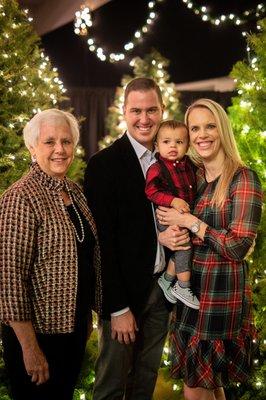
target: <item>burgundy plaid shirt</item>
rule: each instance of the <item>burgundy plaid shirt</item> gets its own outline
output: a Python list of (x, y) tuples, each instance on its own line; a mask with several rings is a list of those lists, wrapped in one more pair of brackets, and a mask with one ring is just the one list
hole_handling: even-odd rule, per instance
[[(177, 197), (183, 199), (191, 206), (193, 206), (197, 188), (195, 172), (196, 168), (187, 155), (180, 161), (173, 162), (159, 156), (159, 160), (150, 166), (147, 172), (146, 179), (146, 186), (145, 191), (149, 200), (158, 205), (169, 207), (173, 199)], [(160, 162), (163, 162), (169, 173), (169, 175), (176, 190), (176, 193), (174, 193), (168, 181), (164, 175), (162, 169)]]

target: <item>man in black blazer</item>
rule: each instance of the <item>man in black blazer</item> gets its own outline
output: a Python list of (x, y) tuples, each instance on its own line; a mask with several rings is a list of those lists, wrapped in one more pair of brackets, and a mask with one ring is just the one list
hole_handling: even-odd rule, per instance
[[(95, 154), (90, 160), (86, 169), (84, 190), (96, 221), (101, 249), (102, 263), (103, 311), (99, 321), (99, 354), (96, 364), (96, 375), (93, 400), (120, 400), (124, 399), (137, 400), (147, 400), (152, 398), (168, 326), (169, 316), (169, 305), (157, 283), (158, 276), (165, 267), (163, 248), (158, 243), (153, 207), (145, 195), (145, 174), (153, 158), (153, 140), (163, 115), (163, 103), (160, 89), (151, 78), (136, 78), (129, 83), (125, 91), (124, 115), (127, 126), (127, 132), (109, 147)], [(166, 232), (161, 234), (165, 244), (173, 247), (176, 233), (171, 227)]]

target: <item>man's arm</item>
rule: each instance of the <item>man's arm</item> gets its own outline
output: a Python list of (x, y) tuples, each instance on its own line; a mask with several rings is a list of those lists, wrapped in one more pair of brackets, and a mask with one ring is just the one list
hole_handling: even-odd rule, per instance
[(109, 314), (123, 309), (128, 306), (126, 291), (124, 287), (120, 269), (120, 262), (117, 248), (118, 242), (118, 215), (119, 209), (117, 187), (115, 172), (110, 164), (96, 155), (89, 162), (85, 174), (84, 187), (84, 191), (88, 201), (89, 206), (95, 219), (98, 233), (101, 252), (102, 266), (103, 294), (103, 310), (108, 310)]
[(159, 242), (164, 246), (168, 248), (173, 251), (182, 250), (186, 250), (190, 248), (189, 246), (184, 247), (183, 245), (189, 242), (190, 238), (189, 235), (189, 231), (185, 228), (181, 228), (177, 225), (173, 225), (168, 227), (165, 231), (159, 233), (158, 238)]

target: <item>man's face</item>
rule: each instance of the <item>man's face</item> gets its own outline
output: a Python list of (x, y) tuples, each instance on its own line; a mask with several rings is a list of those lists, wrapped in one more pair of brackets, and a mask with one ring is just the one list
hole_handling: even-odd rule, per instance
[(159, 100), (158, 95), (154, 89), (146, 91), (130, 91), (123, 109), (128, 131), (131, 136), (141, 144), (147, 148), (152, 150), (153, 144), (153, 140), (163, 115), (163, 107)]

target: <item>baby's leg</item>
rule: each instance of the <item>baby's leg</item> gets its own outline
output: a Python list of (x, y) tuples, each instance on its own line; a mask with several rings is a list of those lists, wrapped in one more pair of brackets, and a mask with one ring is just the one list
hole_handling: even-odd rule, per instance
[(170, 290), (174, 297), (182, 302), (189, 307), (196, 309), (199, 309), (199, 302), (197, 298), (193, 293), (190, 288), (190, 283), (191, 273), (190, 269), (191, 259), (191, 253), (192, 255), (191, 249), (185, 250), (176, 251), (173, 256), (174, 259), (175, 269), (177, 280), (174, 286)]

